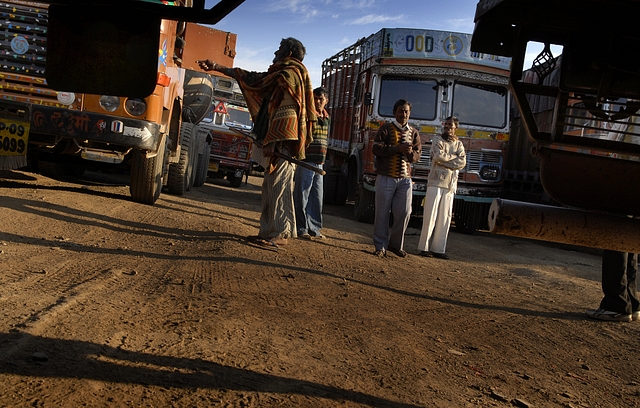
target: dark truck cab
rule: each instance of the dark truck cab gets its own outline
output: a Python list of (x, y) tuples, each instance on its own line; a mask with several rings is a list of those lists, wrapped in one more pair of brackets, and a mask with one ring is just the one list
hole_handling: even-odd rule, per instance
[[(489, 224), (492, 232), (636, 253), (640, 251), (640, 83), (640, 34), (637, 29), (637, 17), (640, 13), (640, 1), (624, 0), (480, 0), (477, 6), (471, 50), (513, 57), (509, 85), (522, 118), (526, 132), (533, 145), (531, 152), (540, 159), (540, 179), (547, 194), (565, 208), (557, 208), (499, 200), (495, 200), (489, 215)], [(544, 44), (544, 49), (534, 61), (532, 69), (538, 77), (536, 81), (526, 81), (523, 72), (527, 44), (532, 41)], [(537, 121), (531, 110), (531, 101), (545, 98), (554, 111), (552, 119), (546, 122)], [(551, 45), (562, 46), (562, 53), (559, 80), (552, 85), (544, 79), (555, 70), (558, 60), (551, 52)]]

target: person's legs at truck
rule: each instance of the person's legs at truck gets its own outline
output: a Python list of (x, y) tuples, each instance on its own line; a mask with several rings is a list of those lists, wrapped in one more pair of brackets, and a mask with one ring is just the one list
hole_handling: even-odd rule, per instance
[(455, 196), (454, 192), (444, 189), (437, 188), (441, 191), (442, 196), (439, 202), (431, 243), (431, 252), (437, 254), (445, 254), (449, 231), (452, 218), (452, 211), (454, 196)]
[(309, 196), (313, 182), (313, 173), (312, 171), (301, 166), (297, 166), (295, 173), (294, 202), (295, 206), (295, 212), (298, 237), (305, 238), (311, 238), (309, 232), (309, 228), (307, 220), (307, 208), (309, 200)]
[(637, 255), (618, 251), (604, 250), (602, 258), (602, 289), (604, 296), (598, 309), (591, 310), (587, 310), (586, 313), (589, 317), (602, 320), (621, 321), (631, 321), (633, 318), (640, 319), (640, 303), (638, 299), (636, 283), (637, 275)]
[(259, 237), (266, 240), (271, 240), (278, 244), (282, 244), (286, 243), (288, 238), (293, 238), (297, 237), (293, 195), (293, 190), (294, 186), (293, 181), (295, 165), (283, 159), (278, 159), (276, 169), (271, 173), (267, 170), (265, 173), (262, 188), (262, 209), (260, 219), (260, 228)]
[[(299, 237), (306, 238), (311, 238), (315, 236), (321, 236), (322, 220), (323, 180), (322, 175), (310, 170), (298, 165), (295, 174), (295, 183), (294, 196), (297, 231)], [(322, 169), (322, 165), (318, 165), (310, 163), (312, 165)]]
[(405, 256), (404, 247), (404, 236), (410, 220), (411, 212), (412, 190), (412, 182), (410, 178), (397, 179), (397, 184), (394, 196), (392, 202), (391, 212), (393, 216), (393, 223), (389, 231), (389, 241), (388, 248), (400, 256)]
[(422, 227), (418, 245), (418, 250), (422, 256), (431, 253), (444, 254), (446, 250), (446, 244), (451, 221), (451, 216), (454, 194), (446, 189), (435, 187), (428, 187), (426, 192), (424, 206)]
[(375, 208), (374, 223), (373, 240), (376, 254), (384, 256), (388, 248), (389, 238), (389, 219), (397, 184), (397, 179), (382, 175), (377, 175), (375, 185)]
[[(313, 180), (309, 196), (309, 201), (307, 207), (307, 213), (309, 232), (313, 237), (319, 238), (323, 238), (321, 231), (323, 224), (322, 212), (323, 210), (323, 176), (313, 171)], [(324, 165), (321, 164), (312, 164), (321, 170)]]

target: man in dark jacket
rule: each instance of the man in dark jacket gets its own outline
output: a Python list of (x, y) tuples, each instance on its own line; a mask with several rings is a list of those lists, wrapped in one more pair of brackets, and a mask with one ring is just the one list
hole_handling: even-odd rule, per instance
[[(372, 151), (376, 158), (375, 211), (373, 239), (375, 248), (375, 254), (380, 257), (385, 257), (387, 249), (400, 257), (404, 257), (408, 254), (404, 250), (404, 235), (410, 219), (412, 195), (411, 163), (416, 163), (420, 159), (422, 145), (418, 131), (407, 124), (411, 110), (411, 103), (401, 98), (394, 105), (394, 121), (381, 126), (375, 138)], [(389, 215), (393, 214), (393, 225), (389, 227)]]

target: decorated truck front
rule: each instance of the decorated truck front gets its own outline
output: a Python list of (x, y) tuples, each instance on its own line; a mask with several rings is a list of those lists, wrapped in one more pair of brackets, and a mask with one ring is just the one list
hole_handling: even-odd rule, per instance
[(247, 131), (252, 128), (252, 121), (243, 96), (237, 83), (234, 79), (222, 76), (213, 76), (212, 80), (214, 85), (213, 102), (208, 116), (199, 125), (209, 130), (212, 140), (209, 161), (209, 176), (215, 178), (226, 178), (232, 187), (240, 187), (243, 178), (249, 173), (251, 164), (250, 158), (253, 144), (251, 140), (233, 129)]
[[(48, 41), (53, 33), (49, 26), (55, 26), (48, 4), (18, 0), (0, 3), (6, 39), (1, 41), (0, 85), (3, 89), (0, 104), (0, 118), (10, 125), (7, 131), (0, 129), (0, 137), (8, 143), (9, 151), (0, 151), (0, 169), (18, 169), (29, 163), (36, 169), (54, 176), (68, 173), (76, 175), (91, 167), (109, 168), (120, 167), (130, 172), (130, 193), (134, 201), (153, 205), (165, 185), (170, 193), (182, 195), (190, 188), (202, 138), (198, 137), (195, 125), (206, 112), (211, 102), (212, 90), (208, 75), (191, 69), (199, 58), (206, 58), (219, 49), (224, 51), (217, 60), (232, 65), (236, 34), (223, 33), (221, 41), (203, 40), (193, 34), (201, 29), (199, 25), (169, 20), (161, 20), (142, 23), (125, 12), (119, 19), (130, 23), (131, 30), (145, 29), (157, 39), (157, 47), (151, 50), (151, 68), (157, 71), (149, 91), (134, 90), (138, 59), (145, 59), (143, 49), (132, 49), (128, 59), (120, 62), (118, 53), (109, 54), (109, 40), (97, 35), (95, 44), (88, 40), (86, 46), (97, 56), (93, 66), (103, 65), (101, 57), (113, 61), (112, 72), (131, 86), (132, 95), (119, 93), (90, 94), (65, 91), (64, 85), (77, 86), (78, 80), (54, 85), (47, 82), (45, 71), (61, 69), (51, 61), (70, 60), (65, 65), (70, 77), (76, 77), (79, 70), (92, 68), (66, 57), (72, 50), (68, 44), (58, 41), (55, 48)], [(58, 38), (62, 27), (78, 30), (109, 26), (100, 23), (101, 14), (83, 6), (77, 10), (81, 15), (57, 14), (57, 19), (71, 19), (74, 24), (58, 25)], [(89, 88), (113, 90), (109, 81), (99, 86), (87, 81)], [(193, 115), (205, 100), (205, 110)], [(168, 7), (173, 8), (186, 2), (180, 1)], [(195, 94), (194, 105), (186, 102)], [(197, 45), (204, 45), (204, 51), (199, 51)]]
[(331, 128), (327, 166), (329, 180), (324, 185), (336, 190), (324, 193), (339, 204), (349, 197), (355, 198), (355, 216), (357, 220), (371, 222), (374, 213), (375, 177), (374, 156), (371, 148), (377, 131), (382, 124), (393, 119), (392, 105), (399, 99), (407, 99), (412, 105), (410, 124), (419, 130), (423, 144), (423, 152), (419, 162), (413, 165), (413, 215), (421, 216), (427, 177), (431, 166), (430, 147), (432, 137), (442, 132), (442, 123), (446, 117), (453, 115), (461, 119), (457, 134), (464, 144), (467, 154), (467, 166), (460, 173), (454, 208), (455, 226), (465, 232), (472, 232), (484, 226), (491, 201), (500, 194), (502, 183), (502, 170), (509, 134), (509, 93), (507, 85), (510, 60), (489, 55), (471, 53), (469, 49), (470, 34), (415, 29), (383, 29), (347, 48), (323, 62), (323, 84), (329, 91), (328, 109), (335, 125)]

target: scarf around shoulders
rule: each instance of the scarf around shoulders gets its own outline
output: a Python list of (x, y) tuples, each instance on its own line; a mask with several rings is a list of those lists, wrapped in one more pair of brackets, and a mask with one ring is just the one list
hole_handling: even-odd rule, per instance
[[(291, 57), (287, 57), (272, 64), (266, 73), (258, 73), (245, 71), (238, 68), (234, 69), (236, 77), (246, 101), (248, 109), (254, 121), (254, 133), (259, 144), (284, 141), (298, 142), (292, 144), (292, 156), (299, 159), (305, 159), (305, 149), (312, 140), (311, 135), (314, 123), (317, 119), (311, 81), (306, 67), (297, 59)], [(290, 94), (297, 106), (283, 104), (285, 93)]]

